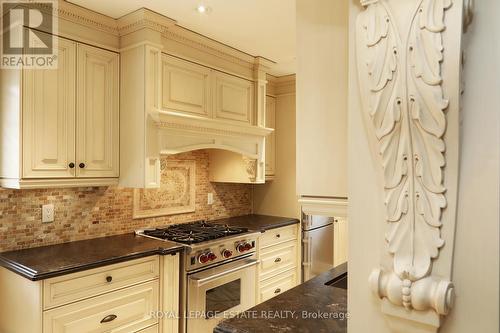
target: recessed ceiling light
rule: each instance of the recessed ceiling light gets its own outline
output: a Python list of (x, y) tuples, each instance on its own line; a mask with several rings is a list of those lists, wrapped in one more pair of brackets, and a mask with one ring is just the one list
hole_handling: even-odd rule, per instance
[(196, 9), (198, 12), (203, 14), (206, 13), (210, 12), (211, 8), (204, 5), (199, 5)]

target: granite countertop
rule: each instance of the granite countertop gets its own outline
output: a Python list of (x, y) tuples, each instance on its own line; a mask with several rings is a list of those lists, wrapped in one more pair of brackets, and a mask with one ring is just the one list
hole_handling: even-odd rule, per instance
[[(46, 246), (0, 253), (0, 265), (29, 279), (35, 281), (102, 266), (157, 254), (163, 255), (183, 251), (184, 246), (178, 243), (152, 239), (131, 233), (122, 235), (105, 237)], [(243, 216), (217, 220), (210, 222), (250, 228), (250, 230), (263, 232), (270, 229), (300, 223), (298, 219), (261, 215), (247, 215)]]
[(279, 295), (245, 312), (238, 317), (223, 321), (214, 329), (214, 333), (254, 333), (283, 332), (306, 333), (347, 333), (347, 290), (324, 285), (326, 283), (347, 272), (347, 264), (343, 264)]
[(0, 265), (33, 281), (40, 280), (75, 272), (107, 265), (157, 254), (166, 255), (183, 251), (184, 247), (177, 243), (152, 239), (131, 233), (127, 234), (91, 239), (33, 248), (0, 253)]
[(300, 223), (299, 219), (293, 218), (263, 215), (252, 214), (242, 216), (216, 220), (210, 222), (222, 224), (226, 224), (231, 226), (246, 227), (250, 229), (250, 230), (264, 232), (271, 229), (277, 228)]

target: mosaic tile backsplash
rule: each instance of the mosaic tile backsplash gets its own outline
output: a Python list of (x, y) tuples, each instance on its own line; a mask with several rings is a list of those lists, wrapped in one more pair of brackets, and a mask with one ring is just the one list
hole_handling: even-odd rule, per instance
[[(0, 252), (19, 249), (132, 232), (140, 228), (187, 222), (200, 219), (208, 220), (250, 214), (252, 207), (252, 185), (212, 183), (208, 181), (209, 160), (207, 151), (196, 151), (167, 157), (167, 164), (169, 159), (176, 160), (196, 160), (196, 212), (132, 220), (134, 189), (115, 187), (64, 188), (56, 189), (16, 190), (0, 189)], [(51, 223), (41, 224), (41, 206), (51, 203), (55, 204), (55, 221)], [(207, 195), (213, 193), (214, 205), (207, 205)]]

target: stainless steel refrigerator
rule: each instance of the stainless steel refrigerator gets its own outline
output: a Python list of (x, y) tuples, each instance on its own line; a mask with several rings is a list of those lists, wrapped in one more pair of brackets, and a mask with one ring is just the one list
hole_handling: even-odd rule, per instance
[(302, 225), (302, 262), (303, 282), (304, 282), (334, 267), (334, 259), (333, 228), (334, 218), (325, 216), (313, 215), (307, 215), (303, 214)]

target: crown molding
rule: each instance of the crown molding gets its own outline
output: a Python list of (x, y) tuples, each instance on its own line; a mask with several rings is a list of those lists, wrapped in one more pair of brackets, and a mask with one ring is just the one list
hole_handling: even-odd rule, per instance
[(58, 18), (95, 30), (117, 37), (122, 37), (143, 29), (147, 29), (159, 33), (162, 37), (190, 48), (214, 56), (230, 63), (235, 64), (243, 68), (250, 73), (256, 70), (267, 71), (275, 64), (273, 61), (260, 56), (254, 56), (178, 25), (175, 20), (145, 8), (141, 8), (117, 19), (107, 16), (63, 0), (58, 0), (58, 7), (53, 9), (53, 15), (57, 15)]
[(62, 0), (58, 0), (58, 9), (54, 9), (58, 18), (73, 22), (81, 25), (107, 33), (115, 36), (119, 35), (117, 20), (110, 17), (85, 8)]
[(140, 8), (140, 9), (121, 17), (117, 20), (117, 28), (120, 36), (126, 35), (142, 29), (150, 29), (154, 31), (158, 32), (162, 34), (166, 32), (169, 28), (176, 25), (176, 21), (165, 16), (161, 15), (146, 8)]

